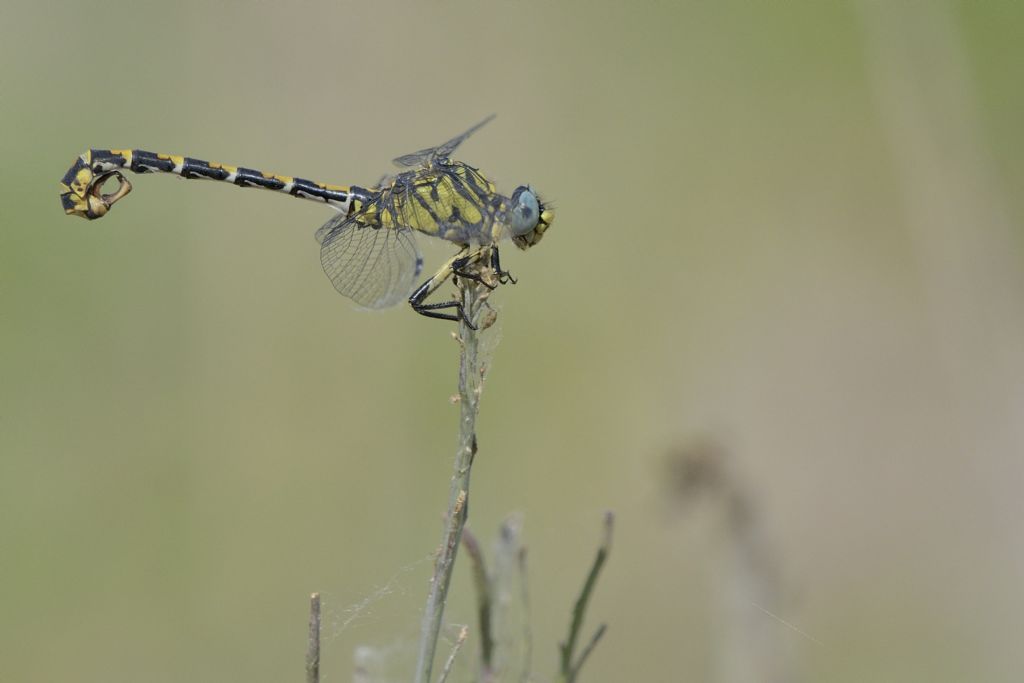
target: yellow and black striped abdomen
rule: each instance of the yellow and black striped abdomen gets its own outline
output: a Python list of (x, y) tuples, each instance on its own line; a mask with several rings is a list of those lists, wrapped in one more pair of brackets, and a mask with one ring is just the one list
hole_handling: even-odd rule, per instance
[[(188, 179), (200, 178), (230, 183), (242, 187), (255, 187), (283, 193), (328, 204), (346, 213), (352, 208), (353, 199), (363, 199), (367, 193), (356, 188), (324, 184), (300, 178), (272, 174), (249, 168), (226, 165), (183, 156), (154, 153), (140, 150), (117, 150), (93, 149), (79, 156), (61, 181), (61, 201), (66, 213), (92, 219), (103, 216), (113, 203), (125, 195), (132, 188), (119, 172), (126, 169), (136, 173), (169, 173)], [(122, 184), (113, 195), (100, 195), (100, 188), (107, 179), (116, 176)]]

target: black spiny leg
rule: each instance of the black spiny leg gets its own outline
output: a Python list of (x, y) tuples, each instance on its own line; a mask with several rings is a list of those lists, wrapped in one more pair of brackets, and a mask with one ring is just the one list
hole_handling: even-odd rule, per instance
[[(412, 299), (410, 299), (410, 303), (415, 311), (424, 316), (436, 319), (448, 320), (457, 322), (463, 320), (470, 329), (477, 330), (476, 326), (471, 323), (466, 316), (463, 307), (461, 303), (456, 301), (425, 304), (413, 300), (419, 292), (419, 289)], [(458, 315), (443, 312), (438, 309), (447, 309), (452, 308), (457, 309)]]
[[(468, 253), (468, 245), (452, 258), (433, 276), (417, 288), (409, 298), (409, 303), (416, 312), (427, 317), (453, 321), (463, 321), (472, 329), (478, 329), (468, 318), (460, 301), (447, 301), (428, 304), (423, 301), (435, 291), (450, 277), (454, 274), (456, 265), (464, 269), (477, 255)], [(457, 313), (448, 312), (453, 308)]]
[(409, 298), (409, 303), (416, 312), (427, 317), (455, 321), (463, 321), (472, 329), (478, 329), (468, 318), (461, 302), (453, 300), (434, 303), (425, 303), (426, 299), (434, 292), (450, 277), (462, 278), (479, 284), (491, 290), (495, 290), (498, 284), (493, 284), (493, 276), (490, 282), (479, 272), (479, 263), (487, 261), (500, 284), (517, 283), (509, 272), (501, 270), (498, 248), (494, 246), (481, 247), (472, 252), (467, 244), (454, 256), (433, 276), (417, 288)]
[(512, 284), (517, 284), (517, 280), (512, 275), (509, 271), (502, 271), (500, 264), (499, 251), (497, 246), (493, 246), (491, 254), (491, 267), (495, 272), (501, 284), (511, 283)]
[(459, 258), (452, 262), (451, 266), (452, 272), (457, 277), (472, 281), (484, 286), (493, 291), (497, 286), (488, 282), (476, 271), (467, 269), (467, 266), (472, 265), (479, 261), (480, 251), (471, 255)]
[[(428, 304), (422, 303), (432, 292), (431, 285), (433, 277), (420, 286), (410, 297), (409, 303), (416, 312), (427, 317), (455, 321), (465, 321), (470, 328), (476, 329), (466, 316), (461, 302), (456, 301), (440, 302)], [(456, 309), (457, 314), (443, 312), (444, 309)]]

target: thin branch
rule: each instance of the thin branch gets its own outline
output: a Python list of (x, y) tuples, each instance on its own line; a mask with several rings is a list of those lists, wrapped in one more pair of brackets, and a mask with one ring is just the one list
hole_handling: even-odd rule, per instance
[[(460, 420), (459, 425), (459, 443), (455, 459), (444, 532), (423, 617), (414, 683), (429, 683), (446, 601), (460, 539), (468, 514), (468, 502), (471, 468), (477, 449), (475, 425), (483, 382), (483, 370), (478, 361), (480, 331), (460, 320), (457, 340), (460, 344), (459, 389)], [(490, 290), (482, 284), (466, 278), (460, 278), (458, 284), (463, 309), (470, 320), (478, 320)], [(488, 320), (478, 326), (484, 330), (492, 320)]]
[(576, 647), (583, 623), (587, 606), (594, 589), (598, 577), (610, 551), (614, 517), (613, 513), (607, 511), (604, 521), (604, 536), (580, 594), (574, 606), (568, 637), (560, 646), (560, 680), (566, 683), (574, 683), (584, 660), (604, 633), (605, 624), (599, 628), (579, 659), (574, 658)]
[(463, 529), (462, 543), (470, 559), (476, 591), (478, 620), (480, 632), (481, 648), (481, 662), (483, 671), (488, 674), (493, 667), (494, 636), (492, 626), (492, 610), (493, 598), (490, 579), (487, 573), (484, 558), (478, 542), (469, 529)]
[(305, 667), (306, 671), (306, 683), (319, 683), (320, 651), (321, 619), (321, 599), (319, 593), (312, 593), (310, 600), (310, 612), (308, 642)]
[(598, 628), (593, 635), (590, 640), (581, 653), (573, 667), (571, 680), (575, 680), (585, 662), (605, 633), (607, 629), (607, 624), (603, 623)]
[(523, 612), (523, 638), (524, 642), (523, 663), (521, 677), (521, 683), (525, 683), (529, 680), (532, 664), (533, 637), (531, 627), (531, 616), (528, 583), (527, 560), (527, 548), (521, 547), (518, 554), (518, 563), (521, 585), (521, 600)]
[(461, 647), (465, 641), (468, 635), (468, 628), (464, 625), (460, 631), (438, 680), (438, 683), (445, 683), (451, 671), (455, 659)]

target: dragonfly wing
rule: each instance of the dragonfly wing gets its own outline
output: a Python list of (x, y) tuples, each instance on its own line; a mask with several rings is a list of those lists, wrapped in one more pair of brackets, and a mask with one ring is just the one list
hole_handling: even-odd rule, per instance
[(486, 124), (496, 117), (492, 114), (461, 134), (439, 146), (428, 148), (401, 156), (393, 160), (394, 164), (400, 167), (414, 167), (428, 165), (436, 158), (448, 158), (462, 142)]
[(338, 214), (317, 231), (316, 237), (321, 244), (321, 261), (323, 268), (336, 290), (366, 308), (377, 309), (392, 306), (406, 299), (412, 292), (423, 263), (411, 230), (407, 228), (390, 228), (370, 225), (360, 221), (358, 215), (347, 217)]

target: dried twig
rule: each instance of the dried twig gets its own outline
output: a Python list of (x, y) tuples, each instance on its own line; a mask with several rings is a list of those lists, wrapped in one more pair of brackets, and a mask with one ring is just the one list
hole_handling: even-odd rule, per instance
[(574, 606), (568, 637), (560, 645), (560, 680), (566, 683), (574, 683), (583, 664), (605, 632), (607, 625), (603, 623), (596, 631), (579, 657), (575, 657), (576, 647), (581, 632), (587, 606), (594, 589), (598, 577), (610, 551), (614, 517), (609, 511), (605, 516), (604, 536), (581, 592)]
[(469, 529), (463, 529), (462, 542), (470, 559), (472, 568), (477, 600), (477, 610), (481, 644), (481, 666), (485, 677), (493, 670), (494, 638), (492, 626), (492, 612), (493, 596), (491, 588), (491, 581), (488, 575), (482, 551), (475, 537)]
[[(448, 512), (442, 542), (436, 562), (423, 618), (414, 683), (429, 683), (446, 601), (460, 539), (468, 513), (468, 502), (471, 468), (477, 449), (475, 426), (484, 373), (478, 359), (480, 331), (471, 327), (463, 320), (459, 322), (458, 340), (461, 348), (459, 374), (459, 404), (460, 408), (459, 441), (450, 489)], [(463, 309), (470, 320), (477, 320), (490, 291), (486, 285), (467, 278), (460, 278), (458, 284)], [(479, 327), (486, 329), (487, 321)]]
[(459, 633), (439, 678), (437, 683), (445, 683), (451, 671), (455, 659), (462, 645), (465, 641), (468, 635), (468, 628), (463, 625)]
[(310, 612), (308, 642), (306, 658), (306, 683), (319, 683), (320, 649), (321, 617), (321, 601), (319, 593), (312, 593), (310, 600)]

